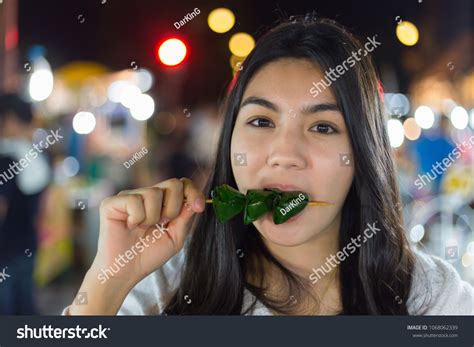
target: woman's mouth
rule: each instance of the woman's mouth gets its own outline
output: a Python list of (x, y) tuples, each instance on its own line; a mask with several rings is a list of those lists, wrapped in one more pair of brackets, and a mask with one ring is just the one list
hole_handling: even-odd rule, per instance
[(270, 184), (264, 184), (262, 189), (266, 190), (275, 189), (279, 190), (283, 192), (303, 192), (308, 195), (310, 201), (312, 200), (313, 196), (303, 188), (304, 187), (288, 184), (268, 183)]
[(302, 215), (305, 211), (306, 210), (304, 210), (299, 213), (285, 221), (283, 224), (275, 224), (273, 220), (273, 216), (272, 212), (267, 212), (264, 217), (264, 219), (265, 219), (272, 223), (276, 225), (284, 225), (297, 221)]
[(300, 187), (293, 185), (279, 184), (275, 183), (271, 183), (263, 186), (263, 189), (270, 189), (275, 188), (281, 191), (287, 192), (290, 191), (303, 191), (305, 190), (301, 187)]

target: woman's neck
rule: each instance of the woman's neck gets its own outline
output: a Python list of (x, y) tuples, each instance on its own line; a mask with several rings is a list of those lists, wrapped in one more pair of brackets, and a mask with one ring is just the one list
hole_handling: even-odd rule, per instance
[[(287, 268), (307, 280), (308, 284), (307, 288), (310, 294), (314, 299), (310, 297), (304, 299), (305, 303), (295, 308), (295, 314), (312, 314), (325, 315), (336, 314), (342, 310), (342, 302), (340, 294), (339, 267), (335, 266), (314, 284), (310, 283), (309, 277), (313, 270), (319, 268), (327, 263), (327, 258), (336, 254), (339, 248), (339, 236), (340, 218), (336, 218), (335, 222), (326, 229), (321, 231), (306, 243), (297, 246), (287, 247), (275, 244), (263, 239), (264, 244), (276, 259)], [(276, 269), (274, 265), (264, 261), (266, 287), (270, 289), (271, 293), (266, 294), (278, 298), (291, 297), (291, 295), (286, 287), (286, 282), (282, 276), (281, 272)]]

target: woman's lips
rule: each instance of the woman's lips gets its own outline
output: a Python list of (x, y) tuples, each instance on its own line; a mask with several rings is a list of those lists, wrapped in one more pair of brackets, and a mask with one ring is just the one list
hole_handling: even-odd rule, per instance
[(290, 218), (284, 223), (282, 224), (289, 223), (296, 221), (304, 212), (304, 210), (302, 211), (296, 215)]
[(268, 184), (264, 185), (262, 189), (268, 189), (275, 188), (283, 192), (292, 192), (296, 191), (303, 192), (308, 195), (310, 201), (312, 201), (312, 195), (305, 190), (304, 188), (298, 186), (292, 185), (278, 184), (274, 183), (276, 184)]
[[(285, 221), (285, 222), (281, 224), (274, 224), (276, 225), (281, 226), (279, 225), (283, 225), (294, 222), (300, 218), (301, 216), (305, 211), (305, 209), (301, 211), (301, 212)], [(274, 225), (273, 219), (273, 215), (272, 212), (267, 212), (265, 215), (265, 219), (267, 219), (272, 223), (273, 223)]]
[(271, 183), (263, 186), (263, 189), (277, 188), (278, 189), (285, 192), (290, 191), (304, 191), (304, 189), (300, 187), (293, 185), (277, 184), (276, 182), (275, 184)]

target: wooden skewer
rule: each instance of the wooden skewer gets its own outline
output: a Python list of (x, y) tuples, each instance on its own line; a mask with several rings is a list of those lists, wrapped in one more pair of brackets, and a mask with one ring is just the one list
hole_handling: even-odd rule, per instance
[[(334, 203), (325, 202), (317, 201), (309, 201), (308, 204), (308, 206), (325, 206), (334, 205)], [(206, 199), (206, 203), (211, 204), (212, 204), (212, 199)]]

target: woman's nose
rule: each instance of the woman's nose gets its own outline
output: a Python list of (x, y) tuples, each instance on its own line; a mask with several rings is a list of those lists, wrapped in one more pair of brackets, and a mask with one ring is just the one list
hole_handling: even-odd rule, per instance
[(302, 135), (295, 132), (294, 131), (282, 130), (271, 139), (270, 151), (268, 159), (268, 165), (275, 167), (281, 167), (286, 169), (293, 168), (302, 169), (306, 167), (305, 153), (307, 150), (301, 138)]

